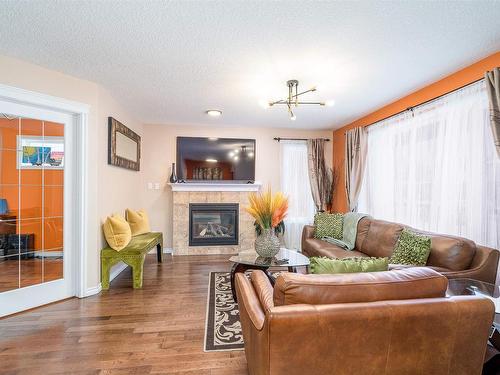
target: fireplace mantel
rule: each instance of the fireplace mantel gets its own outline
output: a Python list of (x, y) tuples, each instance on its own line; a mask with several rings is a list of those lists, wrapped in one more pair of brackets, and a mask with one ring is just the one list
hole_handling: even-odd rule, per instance
[(246, 192), (259, 191), (262, 185), (259, 181), (252, 184), (232, 183), (202, 182), (204, 183), (190, 182), (188, 183), (169, 183), (170, 186), (173, 192), (238, 192)]

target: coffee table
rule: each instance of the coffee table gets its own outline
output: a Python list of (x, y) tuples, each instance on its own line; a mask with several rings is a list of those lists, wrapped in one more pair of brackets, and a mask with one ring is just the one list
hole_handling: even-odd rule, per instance
[(272, 258), (267, 258), (261, 257), (254, 252), (243, 252), (231, 257), (228, 261), (234, 263), (231, 270), (231, 288), (234, 301), (237, 301), (235, 285), (234, 286), (235, 274), (239, 272), (245, 273), (244, 272), (250, 269), (256, 269), (261, 270), (266, 274), (272, 286), (274, 286), (275, 280), (274, 276), (267, 270), (271, 267), (287, 267), (289, 272), (297, 272), (296, 267), (304, 266), (308, 267), (310, 263), (309, 258), (296, 251), (281, 248), (278, 254)]

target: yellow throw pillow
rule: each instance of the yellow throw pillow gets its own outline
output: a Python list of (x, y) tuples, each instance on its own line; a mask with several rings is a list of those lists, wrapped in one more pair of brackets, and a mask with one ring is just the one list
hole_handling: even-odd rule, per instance
[(128, 222), (120, 215), (115, 214), (107, 218), (103, 225), (103, 230), (105, 238), (109, 246), (115, 250), (119, 251), (126, 247), (130, 243), (132, 235), (130, 226)]
[(149, 221), (147, 214), (144, 210), (137, 211), (130, 209), (126, 209), (126, 219), (131, 227), (132, 236), (134, 236), (146, 233), (151, 232)]

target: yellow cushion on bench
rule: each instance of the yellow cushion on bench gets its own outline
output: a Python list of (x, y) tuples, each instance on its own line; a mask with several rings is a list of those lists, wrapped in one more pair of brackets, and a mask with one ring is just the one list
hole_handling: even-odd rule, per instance
[(151, 231), (150, 228), (149, 221), (147, 213), (143, 210), (136, 211), (131, 209), (126, 208), (126, 219), (131, 227), (132, 236), (140, 235)]
[(119, 251), (125, 248), (130, 242), (132, 237), (131, 233), (131, 229), (129, 223), (121, 216), (115, 214), (107, 218), (103, 225), (103, 229), (104, 235), (109, 246), (113, 249)]

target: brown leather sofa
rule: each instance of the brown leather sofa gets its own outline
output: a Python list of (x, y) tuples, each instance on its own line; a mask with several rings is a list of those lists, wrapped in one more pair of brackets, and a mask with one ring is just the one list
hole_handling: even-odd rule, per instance
[[(431, 252), (426, 265), (449, 278), (470, 278), (494, 284), (496, 279), (499, 259), (499, 250), (477, 245), (473, 241), (463, 238), (426, 232), (415, 230), (416, 231), (431, 236)], [(302, 252), (308, 256), (323, 256), (333, 258), (358, 257), (390, 257), (401, 232), (406, 226), (404, 225), (365, 217), (359, 221), (354, 251), (347, 251), (335, 245), (314, 237), (314, 226), (305, 226), (302, 235)]]
[(279, 275), (273, 288), (263, 271), (252, 271), (250, 278), (241, 273), (236, 274), (236, 287), (249, 375), (280, 375), (415, 374), (464, 375), (481, 374), (488, 337), (494, 314), (494, 306), (490, 300), (475, 296), (444, 297), (448, 279), (428, 268), (409, 268), (385, 272), (329, 275), (308, 275), (285, 273)]

